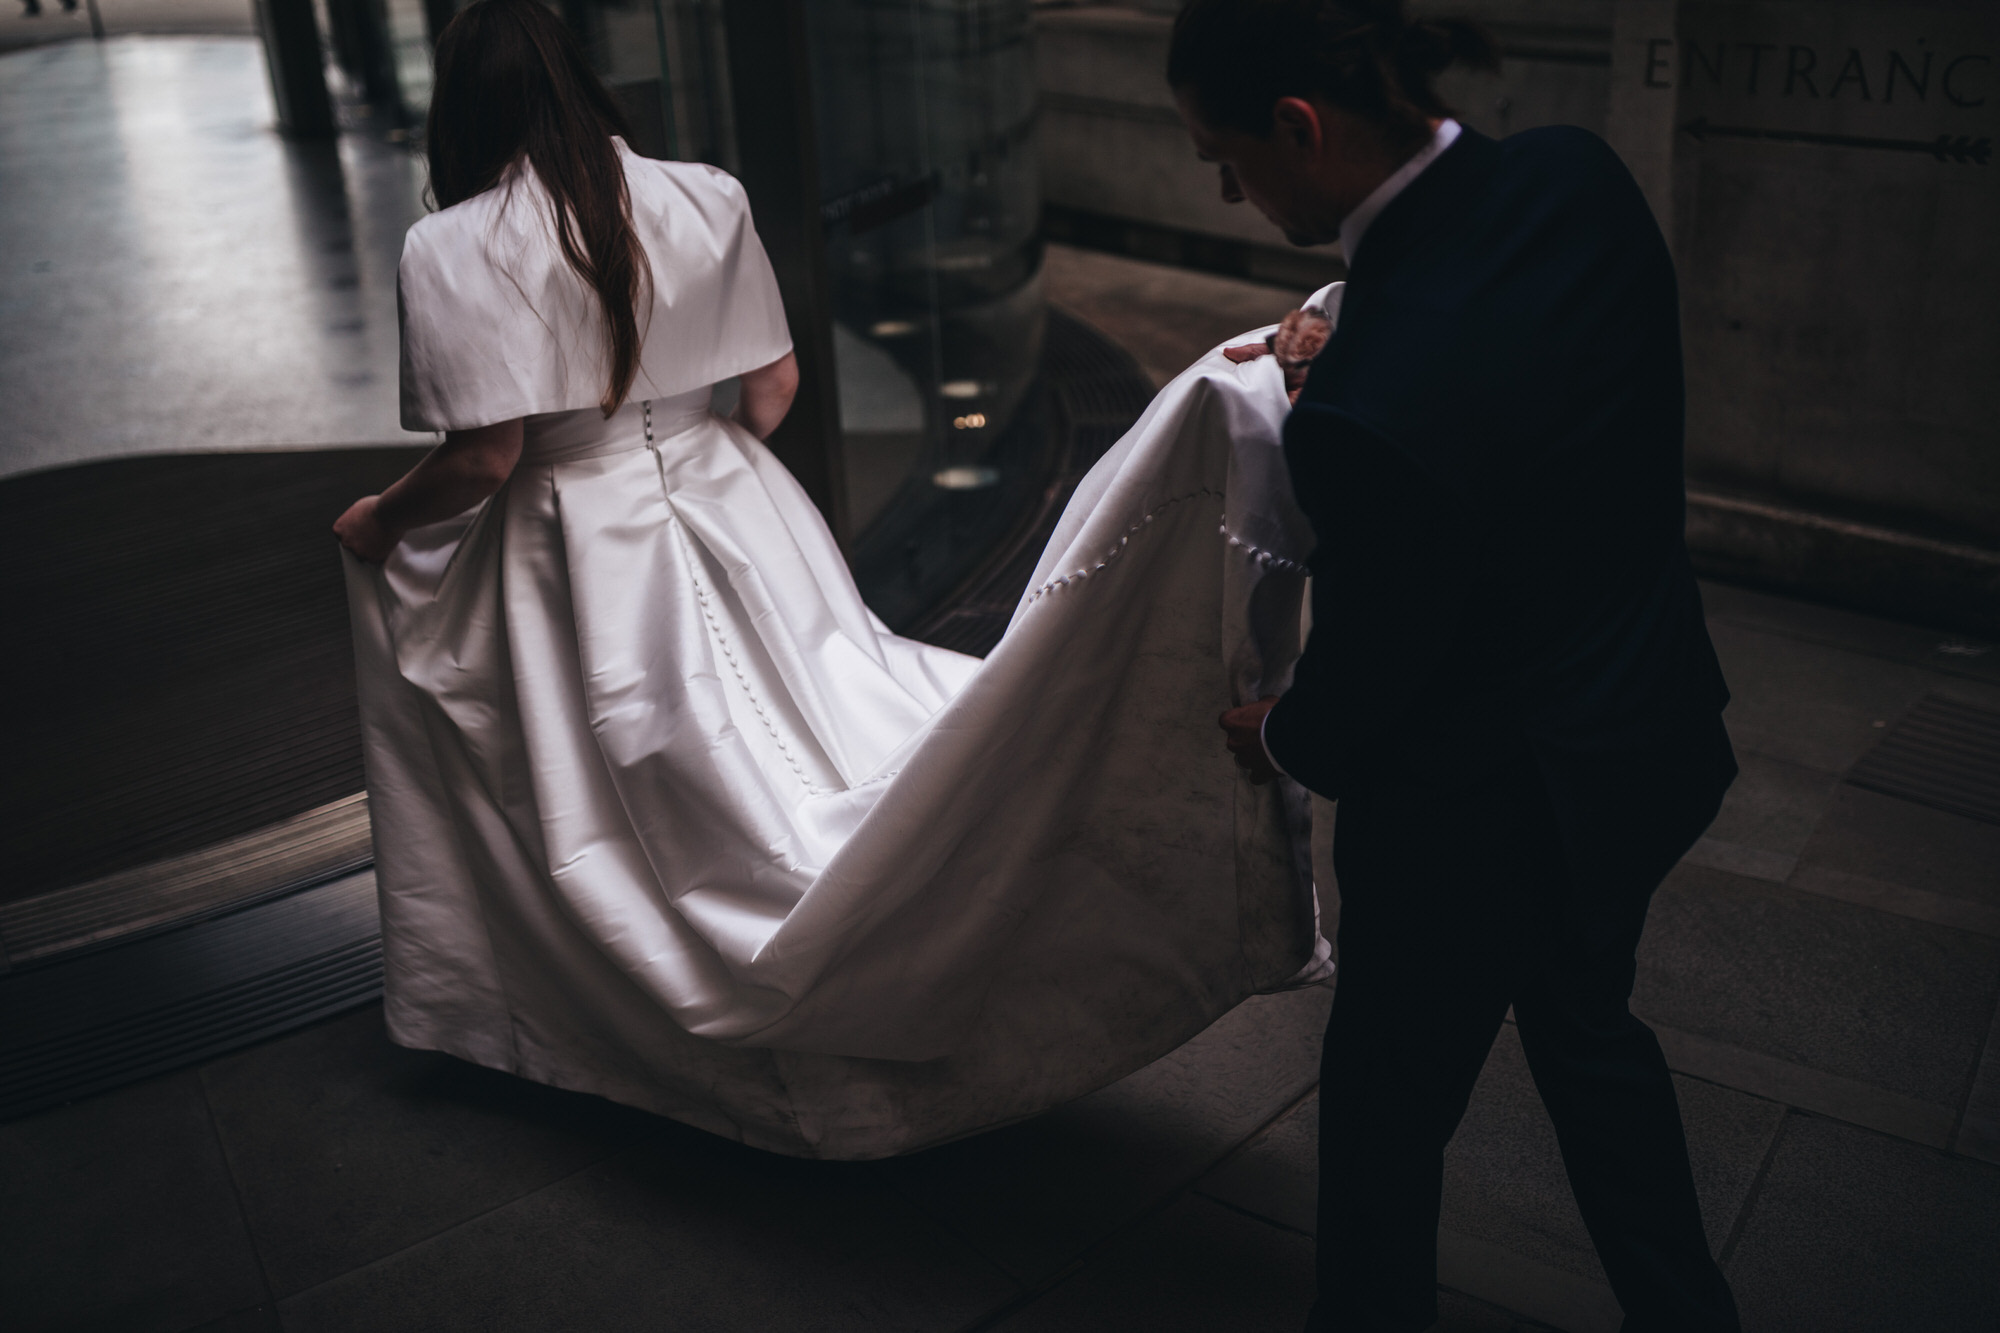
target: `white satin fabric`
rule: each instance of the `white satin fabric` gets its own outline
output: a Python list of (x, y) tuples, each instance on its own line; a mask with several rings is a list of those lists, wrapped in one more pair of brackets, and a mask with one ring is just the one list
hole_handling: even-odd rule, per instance
[(779, 1153), (853, 1159), (903, 1152), (1032, 1115), (1111, 1081), (1181, 1044), (1247, 995), (1326, 970), (1313, 904), (1304, 793), (1288, 785), (1253, 788), (1233, 769), (1214, 719), (1227, 706), (1282, 689), (1295, 658), (1306, 529), (1291, 503), (1277, 437), (1287, 404), (1275, 360), (1236, 365), (1213, 353), (1174, 382), (1077, 490), (1001, 644), (984, 662), (891, 635), (866, 608), (816, 509), (758, 440), (706, 411), (706, 387), (626, 407), (606, 422), (595, 409), (529, 416), (523, 458), (506, 487), (472, 513), (411, 534), (383, 568), (347, 561), (384, 933), (387, 1022), (395, 1040), (649, 1109)]
[[(597, 297), (568, 264), (556, 242), (549, 197), (532, 168), (523, 163), (497, 187), (419, 220), (408, 232), (399, 271), (402, 420), (411, 431), (464, 429), (601, 403), (609, 366)], [(792, 347), (779, 293), (740, 183), (711, 165), (644, 159), (613, 138), (626, 178), (633, 228), (650, 261), (650, 296), (637, 314), (643, 344), (631, 399), (672, 397), (774, 362)]]

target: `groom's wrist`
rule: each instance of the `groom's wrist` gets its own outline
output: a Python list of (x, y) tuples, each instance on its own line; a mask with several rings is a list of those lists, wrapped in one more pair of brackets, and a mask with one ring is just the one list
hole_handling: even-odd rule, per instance
[(1259, 738), (1266, 760), (1277, 773), (1290, 780), (1291, 776), (1279, 762), (1272, 751), (1269, 740), (1268, 731), (1270, 720), (1275, 708), (1266, 713), (1260, 724), (1259, 731)]

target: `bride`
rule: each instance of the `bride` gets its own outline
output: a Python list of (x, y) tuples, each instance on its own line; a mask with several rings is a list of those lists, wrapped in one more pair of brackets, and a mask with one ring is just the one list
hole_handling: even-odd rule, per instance
[[(1210, 355), (1168, 387), (1077, 490), (1002, 641), (985, 662), (894, 636), (867, 610), (817, 510), (760, 441), (783, 419), (797, 380), (784, 313), (740, 185), (716, 168), (636, 157), (618, 136), (620, 118), (559, 21), (534, 0), (476, 0), (441, 33), (428, 147), (438, 211), (411, 228), (402, 263), (404, 425), (446, 437), (410, 474), (338, 519), (347, 564), (384, 936), (387, 1023), (394, 1040), (646, 1108), (779, 1153), (854, 1158), (903, 1152), (1031, 1115), (1108, 1083), (1174, 1048), (1248, 995), (1327, 972), (1313, 905), (1304, 793), (1241, 779), (1214, 730), (1222, 709), (1282, 690), (1297, 652), (1306, 529), (1289, 502), (1277, 434), (1288, 402), (1277, 362)], [(709, 412), (711, 386), (736, 377), (741, 404), (726, 421)]]

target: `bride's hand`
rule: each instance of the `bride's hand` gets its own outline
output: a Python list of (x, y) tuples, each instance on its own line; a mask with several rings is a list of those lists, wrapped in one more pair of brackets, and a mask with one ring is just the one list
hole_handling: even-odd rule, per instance
[(400, 542), (402, 533), (382, 525), (377, 516), (378, 496), (366, 496), (352, 504), (335, 524), (333, 530), (343, 546), (362, 560), (377, 564), (382, 563)]

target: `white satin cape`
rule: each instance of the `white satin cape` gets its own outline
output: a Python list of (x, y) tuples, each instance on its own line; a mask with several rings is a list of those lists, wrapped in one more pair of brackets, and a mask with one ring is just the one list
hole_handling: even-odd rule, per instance
[[(865, 607), (816, 509), (759, 441), (706, 411), (706, 387), (626, 407), (607, 422), (593, 409), (530, 417), (523, 459), (506, 487), (471, 514), (411, 534), (383, 568), (347, 561), (384, 933), (387, 1023), (396, 1041), (645, 1108), (777, 1152), (844, 1159), (893, 1155), (1025, 1117), (1099, 1087), (1173, 1049), (1248, 995), (1326, 967), (1314, 913), (1304, 794), (1288, 784), (1254, 788), (1233, 769), (1214, 719), (1227, 706), (1282, 689), (1295, 656), (1306, 531), (1291, 503), (1277, 433), (1288, 405), (1274, 359), (1236, 365), (1213, 352), (1167, 387), (1075, 493), (1003, 640), (984, 662), (892, 636)], [(705, 334), (717, 365), (763, 365), (770, 323), (757, 310), (740, 326), (725, 306)], [(708, 285), (757, 295), (769, 272), (752, 232), (731, 261), (753, 272)], [(642, 231), (656, 270), (685, 256)], [(417, 401), (445, 401), (449, 387), (418, 383)], [(656, 321), (648, 336), (702, 339)], [(431, 420), (469, 420), (464, 401)]]
[[(548, 197), (532, 169), (523, 166), (496, 188), (421, 219), (407, 232), (399, 274), (402, 421), (407, 430), (464, 429), (599, 404), (609, 367), (597, 298), (575, 275), (555, 243)], [(633, 401), (672, 396), (708, 386), (775, 361), (792, 348), (782, 304), (740, 183), (714, 166), (644, 159), (613, 138), (626, 178), (633, 224), (650, 261), (650, 299), (639, 312), (641, 356), (629, 397)]]

